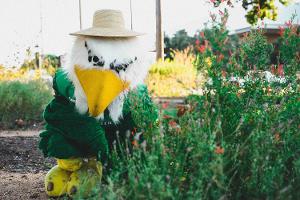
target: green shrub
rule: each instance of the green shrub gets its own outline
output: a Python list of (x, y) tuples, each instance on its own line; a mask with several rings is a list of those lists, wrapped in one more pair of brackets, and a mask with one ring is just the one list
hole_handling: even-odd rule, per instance
[(298, 25), (289, 24), (287, 28), (281, 30), (281, 34), (282, 36), (278, 39), (279, 53), (279, 62), (283, 64), (284, 64), (284, 71), (286, 75), (292, 75), (296, 73), (298, 71), (300, 71), (300, 26)]
[(41, 121), (44, 107), (50, 100), (52, 97), (52, 93), (50, 88), (44, 82), (40, 81), (31, 81), (27, 82), (13, 81), (0, 81), (0, 114), (0, 123), (2, 127), (6, 128), (10, 128), (14, 127), (15, 121), (20, 119), (24, 121)]
[(245, 37), (242, 41), (240, 52), (241, 53), (240, 55), (241, 63), (245, 70), (255, 69), (264, 70), (268, 70), (270, 67), (270, 63), (271, 55), (273, 51), (273, 45), (268, 42), (266, 37), (264, 36), (262, 31), (253, 31), (249, 36)]
[(300, 108), (298, 88), (298, 84), (295, 79), (290, 79), (285, 83), (267, 83), (262, 79), (245, 83), (243, 87), (236, 84), (236, 83), (219, 79), (219, 84), (217, 80), (213, 84), (208, 86), (206, 93), (202, 96), (193, 95), (187, 98), (188, 109), (184, 115), (180, 117), (173, 115), (167, 118), (163, 117), (166, 112), (161, 112), (160, 121), (160, 130), (147, 132), (146, 147), (142, 145), (134, 149), (132, 154), (125, 153), (120, 156), (113, 152), (112, 156), (113, 170), (105, 177), (106, 183), (97, 189), (99, 196), (94, 198), (113, 199), (299, 199), (300, 195), (300, 146), (299, 117)]
[[(197, 69), (206, 69), (209, 80), (205, 86), (203, 96), (195, 95), (187, 97), (187, 104), (183, 115), (172, 108), (160, 111), (159, 130), (150, 132), (146, 131), (146, 148), (144, 143), (134, 149), (132, 154), (125, 153), (120, 156), (113, 152), (112, 159), (114, 168), (105, 178), (107, 184), (103, 184), (98, 190), (99, 196), (94, 198), (113, 199), (300, 199), (300, 134), (299, 130), (300, 110), (299, 80), (294, 73), (284, 77), (273, 78), (280, 81), (266, 81), (262, 72), (254, 69), (270, 69), (269, 62), (271, 47), (261, 33), (253, 31), (242, 44), (238, 51), (228, 53), (228, 49), (223, 45), (227, 41), (228, 33), (223, 24), (216, 24), (213, 28), (214, 36), (213, 40), (205, 35), (201, 36), (205, 44), (200, 43), (195, 64)], [(246, 79), (245, 74), (248, 80), (243, 83), (235, 80), (241, 78)]]
[[(300, 119), (299, 115), (300, 109), (298, 89), (298, 83), (294, 80), (290, 80), (289, 84), (269, 84), (262, 80), (247, 83), (242, 87), (234, 83), (220, 81), (220, 86), (215, 78), (216, 83), (212, 85), (208, 92), (197, 101), (192, 101), (189, 103), (197, 105), (193, 113), (187, 115), (180, 121), (183, 127), (188, 127), (187, 132), (202, 135), (197, 141), (205, 141), (205, 144), (210, 144), (211, 150), (215, 145), (215, 151), (217, 154), (217, 148), (222, 149), (219, 156), (211, 157), (209, 163), (216, 163), (216, 167), (219, 171), (214, 172), (209, 166), (206, 174), (211, 174), (210, 179), (215, 179), (210, 187), (208, 182), (203, 182), (204, 186), (208, 188), (209, 199), (218, 199), (223, 196), (229, 199), (296, 199), (300, 197), (299, 189), (300, 185), (300, 177), (298, 173), (299, 169), (297, 163), (300, 157), (300, 142), (299, 123)], [(191, 160), (190, 163), (197, 163), (197, 160)], [(199, 148), (199, 144), (195, 144), (195, 148)], [(193, 177), (201, 177), (194, 174)], [(207, 155), (207, 153), (201, 155)], [(194, 165), (200, 165), (200, 163)]]

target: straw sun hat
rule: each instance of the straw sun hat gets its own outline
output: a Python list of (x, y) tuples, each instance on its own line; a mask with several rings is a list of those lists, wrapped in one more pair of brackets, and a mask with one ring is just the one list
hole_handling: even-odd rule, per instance
[(79, 36), (83, 36), (102, 37), (133, 37), (141, 35), (144, 33), (140, 33), (129, 30), (125, 28), (125, 24), (123, 16), (121, 12), (117, 10), (110, 10), (106, 9), (108, 10), (99, 10), (94, 13), (93, 22), (93, 26), (90, 28), (78, 31), (78, 32), (71, 33), (70, 35)]

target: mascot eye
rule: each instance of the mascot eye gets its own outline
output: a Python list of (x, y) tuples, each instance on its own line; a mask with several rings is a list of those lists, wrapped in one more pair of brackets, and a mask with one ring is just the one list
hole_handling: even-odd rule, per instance
[(111, 63), (110, 64), (110, 69), (113, 70), (114, 70), (118, 73), (123, 70), (125, 73), (126, 69), (130, 66), (128, 65), (135, 63), (133, 62), (137, 60), (137, 57), (135, 57), (134, 60), (131, 60), (126, 63), (120, 64), (116, 64), (116, 60), (115, 60)]
[(94, 56), (93, 59), (93, 66), (98, 66), (103, 67), (105, 63), (105, 60), (104, 62), (103, 57), (101, 57), (101, 61), (97, 56)]
[(103, 67), (105, 63), (104, 61), (101, 61), (97, 63), (97, 65)]
[(99, 61), (99, 58), (97, 56), (93, 56), (93, 61), (94, 63)]
[(85, 41), (84, 45), (86, 48), (88, 52), (88, 60), (89, 62), (93, 62), (93, 66), (98, 66), (103, 67), (105, 63), (105, 61), (104, 61), (102, 56), (101, 55), (100, 60), (98, 56), (92, 54), (91, 48), (90, 50), (86, 41)]
[(110, 69), (112, 69), (113, 71), (114, 67), (114, 63), (110, 63)]

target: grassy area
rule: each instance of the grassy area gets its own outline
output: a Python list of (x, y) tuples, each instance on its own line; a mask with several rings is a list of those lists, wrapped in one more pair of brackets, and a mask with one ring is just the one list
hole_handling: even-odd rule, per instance
[(40, 80), (34, 80), (26, 82), (16, 81), (0, 81), (0, 100), (1, 98), (0, 107), (0, 128), (8, 128), (25, 127), (29, 122), (42, 122), (42, 115), (45, 105), (51, 100), (52, 96), (52, 92), (50, 87), (44, 82)]

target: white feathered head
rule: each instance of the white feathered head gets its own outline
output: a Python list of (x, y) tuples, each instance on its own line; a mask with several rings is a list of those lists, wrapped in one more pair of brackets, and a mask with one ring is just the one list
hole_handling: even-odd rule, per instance
[(105, 109), (108, 109), (112, 120), (116, 122), (122, 117), (122, 113), (123, 103), (127, 93), (130, 89), (134, 88), (139, 84), (143, 83), (148, 71), (149, 65), (143, 61), (146, 55), (142, 44), (138, 37), (122, 38), (94, 37), (77, 37), (74, 42), (70, 57), (64, 70), (67, 72), (69, 79), (73, 82), (75, 89), (74, 95), (76, 99), (75, 101), (76, 107), (79, 113), (84, 114), (88, 112), (92, 116), (98, 118), (102, 118)]

